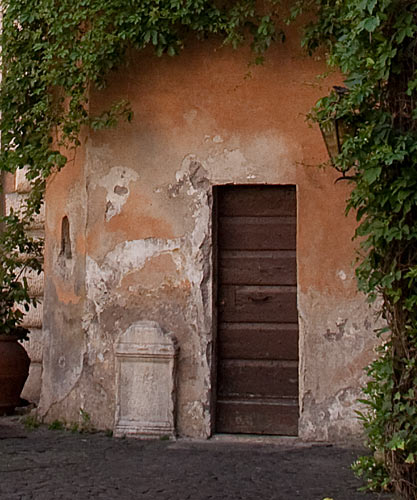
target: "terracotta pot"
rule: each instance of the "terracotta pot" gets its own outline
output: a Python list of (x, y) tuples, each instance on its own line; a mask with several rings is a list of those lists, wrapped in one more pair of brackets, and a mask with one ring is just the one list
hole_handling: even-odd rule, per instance
[(23, 346), (18, 342), (16, 337), (9, 335), (0, 335), (0, 415), (10, 415), (19, 402), (20, 394), (28, 376), (30, 360)]

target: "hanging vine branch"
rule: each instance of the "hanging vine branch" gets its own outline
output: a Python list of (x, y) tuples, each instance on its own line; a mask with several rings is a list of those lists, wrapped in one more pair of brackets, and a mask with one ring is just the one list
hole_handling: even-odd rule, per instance
[(220, 37), (223, 43), (236, 47), (249, 37), (257, 61), (279, 33), (276, 29), (270, 11), (257, 9), (255, 0), (236, 0), (220, 3), (210, 0), (22, 0), (6, 0), (2, 3), (3, 15), (3, 29), (1, 37), (2, 57), (2, 79), (0, 95), (1, 135), (0, 170), (11, 173), (25, 167), (32, 189), (20, 213), (12, 212), (2, 218), (4, 229), (0, 237), (0, 333), (18, 332), (23, 338), (28, 332), (19, 326), (23, 317), (21, 307), (27, 309), (36, 302), (29, 297), (28, 284), (24, 278), (26, 269), (41, 270), (42, 242), (30, 236), (29, 228), (34, 217), (40, 212), (47, 178), (67, 164), (67, 157), (61, 152), (77, 148), (82, 127), (87, 126), (97, 129), (115, 126), (120, 119), (133, 119), (128, 102), (116, 102), (100, 116), (91, 116), (88, 111), (89, 88), (104, 88), (109, 73), (123, 64), (127, 50), (153, 47), (157, 56), (178, 54), (191, 33), (202, 39), (210, 35)]
[(327, 51), (328, 63), (343, 73), (348, 91), (337, 97), (334, 93), (318, 102), (312, 114), (313, 119), (324, 125), (335, 117), (344, 120), (351, 132), (345, 141), (341, 152), (334, 161), (335, 169), (349, 173), (352, 190), (346, 209), (356, 211), (358, 224), (356, 235), (361, 238), (361, 253), (357, 273), (359, 287), (372, 300), (382, 298), (381, 315), (388, 327), (378, 332), (385, 340), (379, 351), (377, 360), (368, 367), (369, 382), (364, 390), (366, 410), (361, 414), (373, 456), (360, 458), (355, 467), (357, 472), (365, 477), (369, 487), (392, 487), (404, 498), (417, 500), (417, 190), (417, 3), (413, 0), (314, 0), (298, 2), (293, 15), (307, 7), (313, 10), (315, 20), (306, 27), (304, 43), (311, 53), (319, 47)]

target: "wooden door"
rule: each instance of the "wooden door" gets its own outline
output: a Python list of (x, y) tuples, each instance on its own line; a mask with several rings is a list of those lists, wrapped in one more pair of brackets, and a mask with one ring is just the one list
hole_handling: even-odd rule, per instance
[(218, 264), (218, 353), (216, 427), (216, 432), (263, 434), (298, 435), (298, 327), (296, 273), (296, 192), (294, 186), (225, 186), (216, 188)]

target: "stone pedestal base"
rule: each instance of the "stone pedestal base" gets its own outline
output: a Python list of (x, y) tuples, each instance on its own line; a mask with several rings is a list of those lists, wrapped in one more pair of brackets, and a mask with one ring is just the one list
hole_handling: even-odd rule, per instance
[(175, 383), (176, 363), (178, 348), (174, 337), (170, 334), (165, 334), (156, 322), (146, 321), (140, 321), (130, 326), (120, 337), (116, 346), (116, 409), (114, 434), (116, 437), (133, 436), (144, 438), (175, 437)]

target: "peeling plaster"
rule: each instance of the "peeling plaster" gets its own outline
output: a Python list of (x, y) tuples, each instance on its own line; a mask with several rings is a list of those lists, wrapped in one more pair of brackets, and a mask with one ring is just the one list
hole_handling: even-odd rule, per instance
[[(190, 339), (189, 350), (193, 342), (199, 343), (194, 355), (199, 361), (199, 370), (200, 376), (192, 381), (183, 381), (183, 385), (192, 383), (193, 390), (200, 399), (185, 404), (183, 418), (188, 419), (189, 435), (209, 436), (211, 432), (210, 400), (211, 396), (211, 350), (213, 341), (211, 320), (212, 312), (211, 239), (211, 188), (205, 167), (193, 154), (184, 159), (180, 170), (176, 174), (176, 183), (167, 187), (167, 195), (189, 198), (192, 209), (193, 228), (186, 237), (169, 240), (152, 238), (141, 240), (127, 241), (117, 245), (98, 262), (89, 256), (86, 257), (86, 289), (87, 303), (83, 319), (83, 329), (86, 333), (87, 346), (86, 353), (87, 364), (93, 367), (99, 360), (101, 364), (105, 356), (102, 332), (106, 327), (100, 317), (113, 303), (123, 308), (124, 298), (118, 291), (124, 278), (130, 274), (142, 270), (148, 261), (165, 254), (170, 255), (180, 273), (181, 280), (189, 283), (190, 290), (188, 304), (183, 313), (186, 319), (194, 340)], [(114, 176), (109, 174), (100, 184), (105, 186), (108, 191), (114, 190)], [(113, 336), (121, 333), (116, 322), (113, 326)], [(109, 337), (106, 344), (111, 347), (113, 340)], [(117, 186), (122, 184), (117, 180)], [(156, 291), (150, 290), (152, 294)]]
[(360, 435), (361, 426), (355, 412), (360, 406), (357, 400), (361, 395), (360, 389), (366, 381), (364, 368), (373, 358), (376, 341), (373, 331), (375, 323), (375, 313), (361, 296), (348, 300), (341, 301), (330, 296), (311, 290), (307, 294), (299, 292), (298, 303), (300, 318), (300, 364), (299, 368), (300, 394), (300, 438), (308, 440), (338, 440)]
[(194, 227), (187, 241), (188, 249), (184, 266), (184, 272), (191, 285), (191, 299), (188, 312), (190, 325), (195, 325), (197, 334), (200, 344), (198, 358), (202, 364), (201, 371), (203, 375), (203, 390), (205, 394), (197, 409), (194, 403), (187, 411), (201, 413), (200, 423), (204, 430), (204, 434), (208, 437), (211, 433), (211, 416), (210, 411), (211, 385), (211, 368), (210, 363), (211, 359), (212, 329), (211, 321), (212, 315), (212, 276), (211, 272), (212, 252), (211, 187), (208, 181), (208, 174), (204, 164), (193, 155), (189, 155), (182, 161), (182, 167), (176, 174), (177, 184), (183, 187), (187, 194), (194, 197), (194, 208), (192, 216), (195, 222)]
[(130, 194), (129, 187), (129, 183), (136, 181), (140, 176), (132, 169), (120, 166), (111, 168), (108, 174), (98, 180), (96, 184), (92, 183), (92, 186), (97, 185), (106, 189), (106, 205), (105, 220), (108, 222), (111, 218), (120, 213)]
[(95, 304), (96, 312), (99, 313), (103, 311), (107, 301), (107, 297), (111, 290), (120, 285), (121, 281), (126, 274), (133, 271), (141, 269), (149, 258), (179, 249), (181, 245), (181, 240), (163, 240), (150, 238), (143, 240), (126, 241), (118, 245), (110, 252), (105, 257), (104, 261), (100, 265), (88, 255), (86, 259), (86, 283), (87, 297)]
[(225, 148), (220, 155), (212, 156), (210, 155), (208, 158), (209, 163), (214, 163), (218, 164), (219, 158), (220, 156), (224, 163), (229, 166), (233, 165), (237, 168), (243, 170), (247, 168), (248, 164), (247, 160), (243, 154), (240, 149), (229, 150)]
[[(276, 130), (270, 130), (255, 135), (243, 143), (239, 137), (230, 134), (226, 143), (228, 147), (224, 147), (223, 141), (210, 141), (210, 136), (206, 136), (207, 140), (214, 143), (211, 149), (200, 163), (207, 166), (210, 181), (213, 185), (233, 182), (237, 184), (257, 181), (261, 183), (295, 183), (296, 175), (294, 164), (290, 159), (293, 155), (292, 149), (288, 143), (287, 138)], [(297, 150), (297, 155), (301, 154)]]
[(343, 270), (339, 270), (337, 274), (339, 278), (343, 281), (345, 281), (347, 278), (346, 274)]

